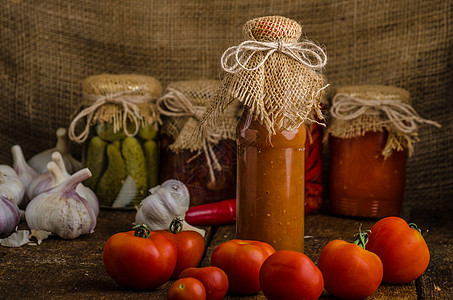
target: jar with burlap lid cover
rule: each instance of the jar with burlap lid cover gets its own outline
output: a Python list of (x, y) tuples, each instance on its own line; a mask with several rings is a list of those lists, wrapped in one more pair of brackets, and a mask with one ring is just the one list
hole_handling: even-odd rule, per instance
[(322, 48), (308, 40), (299, 40), (302, 32), (302, 27), (296, 21), (280, 16), (267, 16), (248, 21), (244, 26), (245, 41), (226, 50), (221, 59), (222, 67), (227, 73), (218, 92), (214, 98), (213, 103), (200, 123), (197, 132), (202, 135), (215, 126), (229, 104), (238, 100), (245, 106), (236, 130), (238, 155), (237, 200), (237, 215), (236, 232), (238, 238), (264, 241), (279, 249), (303, 251), (304, 245), (304, 173), (306, 130), (305, 123), (315, 121), (310, 118), (313, 114), (323, 120), (320, 105), (325, 85), (320, 71), (326, 63), (326, 56)]
[(205, 135), (192, 138), (193, 132), (201, 118), (206, 111), (220, 85), (219, 80), (200, 79), (174, 82), (169, 84), (157, 102), (157, 107), (162, 118), (161, 137), (160, 182), (175, 178), (185, 183), (189, 191), (192, 206), (235, 198), (236, 188), (236, 153), (235, 130), (241, 107), (239, 101), (227, 108), (219, 121), (218, 126), (207, 131)]
[(414, 153), (414, 144), (418, 139), (418, 123), (425, 123), (440, 126), (438, 123), (421, 118), (410, 104), (410, 95), (408, 91), (394, 86), (372, 85), (359, 85), (338, 87), (330, 108), (331, 120), (326, 133), (329, 137), (330, 159), (329, 186), (330, 201), (333, 212), (342, 215), (369, 217), (382, 217), (399, 214), (401, 208), (404, 192), (407, 156)]
[[(69, 136), (73, 141), (83, 144), (82, 151), (83, 165), (91, 170), (93, 176), (83, 183), (94, 190), (99, 200), (101, 208), (133, 208), (141, 202), (148, 194), (149, 189), (157, 185), (158, 175), (158, 125), (160, 121), (158, 112), (155, 106), (156, 99), (161, 95), (162, 87), (158, 80), (151, 76), (132, 74), (101, 74), (86, 78), (83, 83), (83, 102), (82, 109), (77, 112), (69, 127)], [(76, 131), (80, 126), (83, 130), (78, 135)]]

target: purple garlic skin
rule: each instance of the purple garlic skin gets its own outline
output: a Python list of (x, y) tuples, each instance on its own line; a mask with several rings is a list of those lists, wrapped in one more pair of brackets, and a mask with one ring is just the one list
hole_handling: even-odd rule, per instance
[(0, 194), (0, 237), (6, 237), (13, 233), (18, 225), (20, 221), (20, 215), (18, 206), (12, 201), (8, 199), (4, 196)]
[(18, 206), (23, 199), (25, 192), (24, 185), (14, 169), (7, 165), (0, 165), (0, 195), (12, 201)]
[(25, 212), (26, 221), (30, 229), (43, 230), (49, 231), (59, 236), (64, 239), (74, 239), (84, 234), (93, 233), (96, 225), (96, 217), (95, 213), (88, 202), (75, 191), (79, 183), (91, 176), (91, 172), (86, 168), (75, 173), (56, 186), (36, 196), (29, 204)]
[[(99, 214), (100, 209), (99, 207), (99, 203), (98, 199), (96, 195), (92, 190), (81, 183), (77, 186), (76, 190), (78, 194), (88, 201), (88, 202), (94, 211), (96, 216), (96, 218)], [(52, 157), (52, 161), (55, 162), (61, 171), (61, 175), (64, 175), (62, 176), (57, 176), (61, 178), (65, 178), (70, 177), (70, 175), (66, 168), (62, 155), (58, 152), (54, 152), (51, 156)]]

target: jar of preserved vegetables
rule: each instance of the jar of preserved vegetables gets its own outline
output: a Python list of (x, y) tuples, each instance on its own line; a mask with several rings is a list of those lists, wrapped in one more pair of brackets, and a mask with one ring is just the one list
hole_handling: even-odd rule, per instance
[(341, 215), (379, 218), (394, 215), (399, 215), (403, 199), (404, 192), (407, 154), (412, 154), (418, 131), (416, 122), (440, 125), (434, 122), (423, 119), (417, 114), (410, 104), (410, 93), (403, 89), (391, 86), (373, 85), (339, 87), (332, 101), (331, 111), (331, 122), (328, 129), (330, 154), (329, 189), (331, 207), (334, 213)]
[(228, 103), (237, 100), (244, 104), (244, 110), (237, 127), (238, 166), (237, 189), (237, 215), (236, 232), (238, 238), (258, 240), (269, 243), (278, 250), (284, 249), (304, 252), (304, 173), (306, 130), (305, 124), (314, 110), (316, 116), (322, 118), (320, 107), (324, 86), (324, 81), (319, 71), (326, 64), (326, 56), (320, 47), (307, 40), (299, 42), (301, 27), (297, 22), (280, 16), (271, 16), (251, 20), (244, 25), (244, 32), (248, 40), (235, 47), (229, 48), (222, 57), (222, 67), (227, 73), (219, 93), (214, 97), (213, 105), (201, 126), (201, 130), (215, 126), (216, 120)]
[[(139, 204), (148, 194), (148, 190), (158, 184), (158, 128), (159, 116), (155, 106), (155, 102), (162, 90), (160, 83), (155, 77), (131, 74), (103, 74), (87, 77), (83, 83), (83, 91), (84, 107), (73, 120), (69, 129), (69, 135), (71, 139), (79, 143), (83, 143), (82, 152), (82, 164), (91, 170), (92, 176), (83, 183), (94, 191), (99, 199), (100, 207), (109, 208), (132, 208)], [(79, 121), (83, 121), (83, 130), (78, 136), (75, 131)]]
[(230, 106), (225, 112), (218, 126), (197, 139), (190, 139), (195, 127), (209, 105), (220, 84), (218, 80), (189, 80), (170, 83), (164, 92), (163, 96), (158, 99), (157, 107), (162, 118), (161, 136), (160, 183), (170, 179), (177, 179), (186, 184), (190, 194), (191, 206), (220, 201), (227, 199), (235, 198), (236, 188), (236, 153), (235, 128), (240, 110), (239, 102)]

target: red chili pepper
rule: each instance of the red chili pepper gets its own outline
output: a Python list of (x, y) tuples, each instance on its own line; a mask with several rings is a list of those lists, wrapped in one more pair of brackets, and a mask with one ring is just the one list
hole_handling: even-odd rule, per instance
[(190, 224), (195, 226), (206, 225), (217, 225), (230, 224), (236, 222), (236, 199), (230, 199), (212, 203), (204, 204), (196, 206), (190, 207), (186, 213), (185, 217), (185, 221)]

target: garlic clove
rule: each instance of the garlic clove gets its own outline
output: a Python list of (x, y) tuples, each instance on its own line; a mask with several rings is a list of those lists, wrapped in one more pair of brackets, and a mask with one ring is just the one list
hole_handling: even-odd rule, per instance
[(36, 196), (28, 205), (25, 213), (26, 221), (30, 229), (51, 231), (64, 239), (74, 239), (83, 234), (93, 233), (96, 223), (96, 217), (94, 212), (87, 200), (80, 196), (76, 191), (77, 186), (84, 180), (91, 176), (91, 172), (86, 168), (75, 173), (56, 186)]
[(47, 164), (47, 168), (48, 172), (39, 175), (39, 176), (32, 180), (27, 190), (27, 195), (29, 199), (31, 199), (57, 185), (66, 179), (66, 178), (56, 164), (56, 163), (51, 161)]
[[(188, 190), (184, 183), (177, 180), (169, 180), (160, 185), (149, 190), (151, 194), (143, 200), (139, 206), (137, 206), (137, 211), (135, 219), (135, 224), (145, 224), (152, 230), (164, 230), (168, 228), (172, 220), (176, 217), (183, 219), (189, 206), (190, 198)], [(194, 227), (183, 221), (183, 230), (193, 230), (199, 232), (203, 237), (205, 233), (204, 230)]]
[(0, 165), (0, 196), (2, 195), (6, 198), (12, 201), (17, 205), (19, 205), (23, 199), (25, 194), (25, 190), (24, 185), (22, 181), (17, 174), (15, 170), (11, 167), (7, 165)]
[[(18, 145), (14, 145), (11, 149), (12, 154), (13, 158), (13, 167), (19, 177), (24, 185), (25, 191), (27, 190), (32, 180), (41, 175), (28, 165), (23, 154), (22, 148)], [(19, 206), (22, 208), (26, 207), (30, 200), (26, 192), (24, 194), (23, 200), (21, 201)]]
[(47, 172), (47, 163), (52, 159), (51, 157), (52, 153), (57, 151), (61, 153), (67, 170), (70, 174), (82, 168), (82, 163), (77, 160), (70, 154), (68, 144), (69, 146), (69, 142), (67, 134), (67, 130), (64, 128), (59, 128), (56, 132), (57, 140), (56, 147), (45, 150), (35, 155), (28, 160), (28, 164), (38, 172), (42, 174)]
[(20, 218), (19, 209), (17, 205), (12, 201), (7, 198), (4, 195), (0, 195), (0, 237), (8, 236), (10, 234), (15, 231), (16, 226), (20, 223)]
[[(77, 186), (76, 190), (78, 194), (86, 200), (87, 200), (94, 212), (96, 216), (96, 218), (99, 214), (100, 209), (99, 207), (99, 203), (98, 199), (96, 195), (92, 190), (81, 183)], [(61, 153), (57, 152), (53, 152), (51, 156), (53, 162), (55, 162), (65, 178), (70, 177), (70, 175), (67, 171)]]

